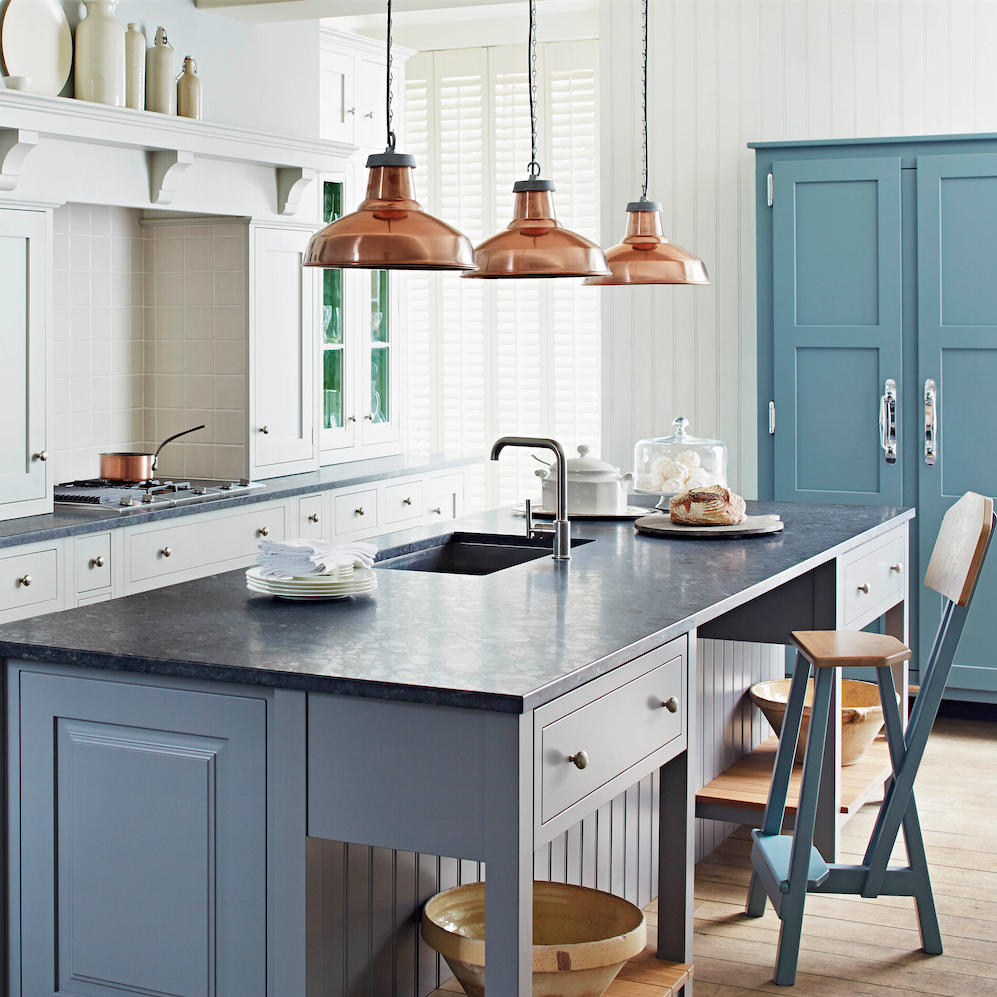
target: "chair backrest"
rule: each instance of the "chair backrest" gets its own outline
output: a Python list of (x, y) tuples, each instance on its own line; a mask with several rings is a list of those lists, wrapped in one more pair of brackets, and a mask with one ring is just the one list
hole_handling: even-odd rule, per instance
[(959, 606), (968, 605), (981, 567), (993, 526), (994, 504), (992, 499), (973, 492), (967, 492), (945, 513), (925, 576), (925, 585), (946, 597)]

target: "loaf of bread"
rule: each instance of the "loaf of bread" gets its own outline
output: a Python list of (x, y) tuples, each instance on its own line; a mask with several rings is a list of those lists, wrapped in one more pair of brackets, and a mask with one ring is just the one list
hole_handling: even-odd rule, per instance
[(743, 498), (720, 485), (713, 485), (706, 487), (696, 487), (673, 496), (670, 501), (669, 513), (672, 522), (689, 525), (739, 525), (746, 517), (746, 504)]

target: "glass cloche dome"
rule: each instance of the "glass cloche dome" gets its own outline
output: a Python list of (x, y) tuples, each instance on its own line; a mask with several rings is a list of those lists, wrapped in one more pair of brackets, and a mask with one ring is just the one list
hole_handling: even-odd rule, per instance
[(689, 419), (680, 416), (673, 420), (674, 433), (670, 436), (640, 440), (634, 447), (634, 488), (635, 492), (671, 495), (693, 487), (702, 487), (714, 484), (727, 485), (727, 446), (722, 441), (695, 437), (688, 432)]

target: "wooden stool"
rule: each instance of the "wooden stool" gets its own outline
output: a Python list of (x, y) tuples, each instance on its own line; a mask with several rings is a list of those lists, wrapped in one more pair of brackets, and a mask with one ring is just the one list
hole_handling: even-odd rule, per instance
[[(762, 827), (753, 831), (752, 874), (746, 908), (748, 916), (761, 917), (768, 896), (782, 921), (774, 979), (780, 985), (794, 984), (806, 893), (910, 896), (915, 900), (923, 951), (940, 955), (942, 946), (913, 790), (914, 781), (941, 699), (993, 528), (994, 501), (970, 491), (946, 512), (925, 577), (925, 584), (945, 597), (942, 617), (907, 728), (904, 732), (890, 667), (911, 658), (911, 650), (891, 636), (862, 632), (812, 631), (792, 633), (798, 654)], [(812, 843), (835, 667), (868, 667), (876, 669), (893, 772), (861, 865), (827, 864)], [(789, 783), (811, 667), (815, 673), (814, 693), (797, 814), (792, 836), (781, 833)], [(888, 868), (888, 861), (902, 824), (909, 865)]]

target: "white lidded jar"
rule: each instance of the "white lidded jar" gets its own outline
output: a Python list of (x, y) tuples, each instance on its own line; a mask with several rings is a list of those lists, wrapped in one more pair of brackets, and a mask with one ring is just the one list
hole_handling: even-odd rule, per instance
[(87, 14), (76, 28), (74, 81), (75, 98), (115, 106), (124, 106), (126, 97), (125, 44), (125, 27), (113, 14), (118, 0), (83, 0)]
[[(626, 512), (628, 488), (632, 475), (623, 473), (612, 465), (589, 455), (589, 447), (581, 444), (577, 449), (578, 456), (566, 460), (567, 511), (569, 515), (583, 516), (587, 515), (602, 516), (622, 515)], [(557, 464), (547, 464), (547, 470), (539, 470), (535, 473), (542, 479), (542, 503), (544, 512), (556, 512)], [(548, 463), (536, 457), (542, 463)]]
[(184, 69), (177, 83), (177, 110), (179, 116), (198, 120), (202, 119), (203, 105), (203, 87), (202, 82), (197, 73), (196, 61), (190, 56), (186, 56), (184, 60)]
[(126, 84), (126, 106), (135, 109), (145, 109), (146, 41), (144, 34), (136, 23), (128, 23), (125, 40)]
[(146, 110), (172, 115), (176, 114), (176, 85), (175, 52), (169, 43), (165, 27), (159, 26), (156, 32), (154, 46), (149, 49), (147, 55), (146, 94)]

